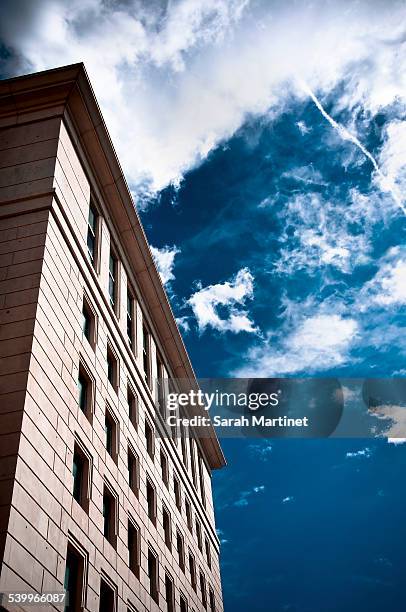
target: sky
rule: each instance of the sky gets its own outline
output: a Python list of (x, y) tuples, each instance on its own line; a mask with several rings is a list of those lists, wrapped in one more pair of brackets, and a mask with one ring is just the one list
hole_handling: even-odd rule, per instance
[[(354, 1), (200, 0), (156, 1), (48, 0), (38, 2), (4, 0), (0, 22), (1, 74), (6, 77), (84, 60), (142, 220), (197, 376), (313, 376), (386, 377), (406, 375), (405, 307), (406, 303), (406, 10), (403, 2), (387, 0)], [(406, 444), (370, 439), (282, 440), (223, 440), (228, 467), (213, 476), (226, 612), (348, 612), (400, 612), (404, 609), (406, 468)]]

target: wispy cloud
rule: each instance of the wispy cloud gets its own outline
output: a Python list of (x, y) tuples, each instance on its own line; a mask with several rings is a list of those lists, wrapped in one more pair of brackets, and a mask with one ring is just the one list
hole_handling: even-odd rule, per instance
[[(192, 309), (198, 324), (199, 331), (203, 332), (208, 326), (222, 333), (228, 331), (234, 333), (244, 332), (255, 333), (257, 330), (245, 307), (246, 302), (254, 297), (254, 279), (248, 268), (242, 268), (231, 280), (198, 289), (187, 302)], [(226, 316), (219, 313), (219, 307), (226, 310)]]
[(270, 337), (264, 342), (250, 350), (247, 355), (246, 363), (238, 369), (235, 375), (243, 377), (262, 376), (270, 376), (300, 372), (313, 372), (320, 371), (341, 365), (349, 361), (351, 345), (356, 337), (358, 326), (354, 319), (343, 317), (337, 314), (315, 314), (307, 318), (303, 318), (294, 330), (286, 336), (282, 330), (279, 338)]
[(264, 462), (268, 461), (270, 457), (273, 449), (272, 445), (266, 440), (261, 443), (250, 444), (248, 448), (250, 452)]
[(286, 496), (286, 497), (282, 499), (282, 503), (284, 504), (294, 501), (295, 498), (292, 496)]
[(372, 452), (370, 448), (366, 446), (366, 448), (356, 451), (351, 451), (346, 453), (346, 458), (352, 459), (355, 458), (369, 458), (372, 456)]
[(258, 494), (265, 492), (265, 485), (258, 485), (253, 487), (251, 489), (240, 492), (238, 499), (234, 501), (233, 506), (239, 507), (243, 507), (248, 506), (253, 497)]
[[(351, 83), (335, 106), (362, 107), (374, 111), (390, 104), (405, 92), (405, 54), (394, 52), (391, 43), (399, 39), (403, 25), (403, 1), (379, 2), (379, 10), (371, 9), (370, 1), (326, 3), (322, 0), (295, 3), (240, 0), (178, 0), (168, 3), (128, 0), (124, 2), (106, 2), (102, 0), (48, 0), (38, 3), (21, 0), (2, 0), (1, 37), (7, 49), (14, 52), (3, 63), (4, 69), (14, 73), (45, 69), (78, 61), (85, 62), (127, 175), (138, 197), (146, 196), (170, 183), (179, 184), (187, 170), (201, 162), (211, 150), (240, 127), (249, 113), (259, 114), (282, 108), (293, 92), (302, 97), (304, 92), (296, 85), (300, 78), (320, 99), (342, 81)], [(298, 121), (297, 128), (306, 133), (305, 123)], [(392, 185), (383, 184), (384, 189), (397, 187), (396, 177)], [(389, 167), (382, 166), (386, 175), (390, 176)]]

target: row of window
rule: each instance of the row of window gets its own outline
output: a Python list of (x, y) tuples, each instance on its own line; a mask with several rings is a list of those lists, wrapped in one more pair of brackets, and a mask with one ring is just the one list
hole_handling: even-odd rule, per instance
[[(77, 612), (84, 607), (84, 602), (87, 562), (87, 553), (75, 547), (70, 541), (67, 550), (64, 583), (64, 587), (67, 595), (66, 599), (65, 612)], [(117, 587), (105, 576), (100, 578), (99, 605), (99, 612), (117, 612)], [(148, 546), (148, 572), (150, 596), (159, 604), (159, 566), (157, 556), (152, 547)], [(175, 591), (173, 579), (169, 572), (165, 570), (165, 598), (168, 612), (175, 612)], [(200, 572), (200, 588), (203, 607), (207, 609), (208, 603), (210, 612), (216, 612), (215, 596), (213, 589), (209, 586), (209, 601), (207, 601), (207, 593), (205, 576)], [(180, 612), (188, 612), (188, 604), (186, 596), (180, 591)], [(135, 540), (131, 544), (135, 549), (137, 545), (137, 556), (140, 548)], [(135, 608), (129, 603), (128, 612), (134, 612)], [(129, 539), (133, 537), (129, 532)]]
[[(118, 258), (114, 247), (111, 243), (109, 257), (108, 290), (109, 302), (116, 316), (118, 317), (119, 291), (119, 273)], [(89, 208), (87, 235), (87, 251), (89, 259), (95, 269), (98, 250), (98, 230), (97, 228), (99, 216), (94, 206), (91, 204)], [(126, 309), (126, 324), (127, 340), (132, 351), (135, 352), (136, 344), (136, 323), (135, 294), (129, 285), (127, 288)], [(149, 332), (144, 324), (143, 333), (143, 371), (145, 379), (151, 389), (150, 337)], [(84, 318), (84, 331), (89, 340), (91, 334), (90, 323), (90, 319), (92, 315), (91, 309), (88, 308), (83, 314)]]

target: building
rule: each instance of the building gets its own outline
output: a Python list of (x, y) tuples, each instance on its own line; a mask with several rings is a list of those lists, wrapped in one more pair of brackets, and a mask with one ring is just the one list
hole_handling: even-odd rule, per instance
[[(219, 611), (223, 610), (219, 566), (219, 544), (215, 529), (211, 488), (211, 470), (223, 467), (225, 460), (215, 434), (207, 438), (162, 437), (163, 420), (157, 405), (160, 382), (169, 376), (194, 381), (194, 375), (125, 180), (83, 65), (79, 64), (0, 82), (0, 509), (0, 592), (55, 593), (69, 591), (68, 611)], [(12, 607), (3, 596), (2, 610), (32, 610), (32, 605)], [(34, 608), (48, 610), (57, 605), (50, 602)]]

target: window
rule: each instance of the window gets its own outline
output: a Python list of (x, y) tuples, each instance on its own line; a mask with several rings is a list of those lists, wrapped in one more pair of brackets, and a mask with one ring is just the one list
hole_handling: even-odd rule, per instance
[(154, 601), (158, 603), (159, 598), (158, 589), (158, 563), (156, 553), (150, 548), (148, 548), (148, 566), (149, 588), (149, 592)]
[(148, 331), (146, 326), (144, 324), (143, 329), (143, 363), (144, 377), (146, 382), (149, 387), (151, 386), (150, 361), (150, 335)]
[(185, 505), (187, 522), (188, 528), (191, 533), (193, 533), (192, 511), (192, 510), (190, 501), (186, 498), (185, 499)]
[(204, 472), (204, 468), (203, 459), (200, 453), (200, 451), (198, 454), (199, 472), (200, 490), (202, 503), (204, 508), (206, 508), (206, 497), (205, 493)]
[(72, 469), (73, 481), (73, 497), (83, 509), (88, 510), (88, 488), (89, 466), (89, 461), (85, 454), (78, 444), (75, 442), (74, 448)]
[(196, 532), (198, 547), (201, 552), (203, 550), (202, 535), (202, 530), (200, 522), (196, 519)]
[(181, 442), (182, 456), (183, 462), (187, 470), (188, 464), (188, 459), (186, 441), (186, 433), (185, 429), (181, 424), (180, 429), (180, 436)]
[(92, 394), (92, 382), (89, 375), (86, 370), (83, 364), (81, 362), (79, 365), (78, 380), (77, 387), (78, 385), (78, 403), (81, 410), (85, 415), (89, 418), (91, 412)]
[(196, 569), (195, 560), (193, 555), (190, 551), (189, 554), (189, 566), (191, 582), (192, 588), (196, 591), (197, 587), (196, 574)]
[(148, 516), (154, 525), (156, 525), (156, 493), (155, 488), (152, 484), (148, 477), (146, 482), (147, 504), (147, 508)]
[(194, 446), (194, 442), (191, 436), (190, 435), (189, 439), (191, 467), (192, 475), (192, 479), (195, 487), (197, 490), (197, 477), (196, 468), (195, 457)]
[(187, 601), (185, 597), (181, 592), (180, 595), (180, 612), (188, 612), (188, 606)]
[(135, 300), (133, 294), (129, 288), (127, 288), (127, 312), (126, 317), (127, 337), (130, 347), (134, 352), (135, 346)]
[(211, 554), (210, 543), (207, 537), (205, 537), (205, 546), (207, 563), (209, 568), (211, 569)]
[(89, 259), (94, 267), (96, 263), (97, 239), (97, 225), (98, 215), (94, 207), (90, 204), (89, 211), (88, 219), (87, 236), (87, 250)]
[(67, 594), (67, 603), (65, 607), (65, 612), (78, 612), (82, 609), (83, 597), (84, 559), (83, 555), (78, 552), (69, 541), (68, 544), (64, 580), (64, 589)]
[(110, 250), (109, 263), (109, 297), (110, 303), (115, 312), (117, 312), (118, 283), (117, 281), (118, 277), (118, 262), (117, 258), (112, 250)]
[(128, 446), (128, 453), (127, 457), (128, 463), (127, 465), (128, 469), (128, 483), (130, 488), (138, 498), (139, 486), (139, 459), (135, 452), (134, 452), (130, 446)]
[(154, 432), (152, 427), (148, 421), (149, 420), (145, 419), (145, 436), (147, 452), (149, 456), (153, 459), (154, 457)]
[(165, 386), (164, 373), (164, 367), (161, 359), (157, 353), (157, 397), (158, 411), (164, 419), (166, 414), (165, 397), (165, 389), (164, 384)]
[(168, 549), (171, 550), (171, 538), (172, 540), (171, 531), (171, 522), (170, 515), (168, 511), (165, 506), (163, 506), (162, 511), (162, 517), (165, 543)]
[(128, 385), (127, 390), (128, 415), (130, 421), (136, 430), (138, 427), (138, 398), (133, 391), (130, 385)]
[(181, 511), (181, 497), (180, 484), (178, 479), (175, 475), (174, 478), (174, 489), (175, 499), (176, 505), (179, 511)]
[(166, 573), (165, 574), (165, 594), (167, 606), (167, 612), (174, 612), (175, 608), (174, 591), (174, 587), (172, 578)]
[(169, 469), (168, 460), (163, 450), (161, 448), (160, 453), (160, 461), (162, 478), (163, 482), (168, 489), (169, 486)]
[(107, 350), (107, 372), (108, 380), (116, 392), (118, 391), (118, 361), (109, 344)]
[(139, 578), (140, 561), (140, 532), (138, 526), (130, 519), (128, 519), (128, 540), (129, 562), (129, 567), (132, 572)]
[(100, 586), (99, 608), (99, 612), (114, 612), (116, 605), (116, 597), (115, 590), (101, 577)]
[(94, 350), (96, 341), (96, 316), (88, 300), (84, 295), (83, 299), (82, 312), (82, 328), (83, 334)]
[(200, 586), (201, 594), (202, 604), (205, 609), (207, 608), (207, 600), (206, 583), (205, 578), (202, 572), (200, 572)]
[(108, 453), (116, 463), (117, 461), (117, 449), (118, 445), (117, 443), (118, 439), (117, 430), (118, 428), (117, 423), (109, 409), (106, 406), (105, 415), (105, 447)]
[(209, 591), (209, 598), (210, 612), (216, 612), (215, 597), (213, 589), (210, 586)]
[(177, 549), (178, 553), (179, 565), (182, 571), (184, 572), (185, 570), (185, 558), (184, 543), (183, 536), (179, 533), (181, 532), (177, 531)]
[(104, 536), (110, 543), (114, 548), (116, 544), (116, 502), (115, 498), (106, 485), (104, 485), (103, 498), (103, 510), (104, 532)]

